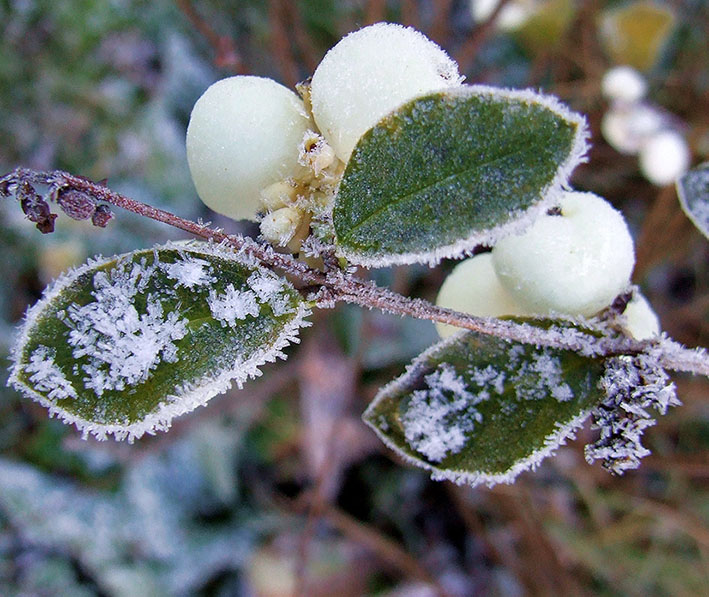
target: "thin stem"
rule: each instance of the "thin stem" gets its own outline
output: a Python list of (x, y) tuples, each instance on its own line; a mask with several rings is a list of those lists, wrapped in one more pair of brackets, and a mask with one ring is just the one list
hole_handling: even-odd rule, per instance
[(318, 306), (326, 307), (338, 300), (399, 315), (404, 315), (446, 324), (507, 340), (545, 347), (571, 350), (590, 357), (602, 357), (639, 354), (650, 351), (661, 366), (671, 370), (698, 374), (709, 376), (709, 356), (704, 349), (689, 350), (668, 339), (639, 341), (626, 337), (612, 337), (585, 331), (572, 326), (552, 326), (547, 329), (515, 321), (478, 317), (434, 305), (425, 300), (406, 297), (341, 270), (321, 271), (307, 266), (290, 255), (275, 252), (270, 246), (258, 243), (252, 239), (214, 229), (132, 199), (90, 180), (61, 171), (41, 172), (29, 169), (17, 168), (0, 179), (0, 193), (8, 193), (23, 183), (47, 185), (54, 190), (76, 190), (87, 194), (96, 201), (102, 201), (177, 228), (210, 241), (227, 245), (256, 259), (263, 265), (278, 270), (299, 280), (303, 285), (321, 291)]

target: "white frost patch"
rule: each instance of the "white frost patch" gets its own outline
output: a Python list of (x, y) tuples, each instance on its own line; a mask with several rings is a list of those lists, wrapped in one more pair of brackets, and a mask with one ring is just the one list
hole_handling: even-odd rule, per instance
[(431, 461), (440, 462), (449, 454), (456, 454), (465, 446), (466, 435), (472, 431), (475, 423), (482, 421), (482, 415), (473, 407), (483, 400), (479, 396), (469, 392), (463, 379), (449, 363), (443, 363), (432, 373), (423, 377), (428, 388), (414, 391), (410, 402), (402, 418), (406, 440), (412, 448), (423, 454)]
[(211, 264), (204, 260), (182, 255), (182, 259), (171, 263), (161, 263), (160, 268), (170, 279), (175, 280), (178, 286), (183, 286), (190, 289), (199, 286), (207, 285), (216, 281), (216, 278), (211, 275)]
[(563, 381), (563, 374), (560, 359), (548, 353), (548, 349), (540, 349), (531, 356), (531, 361), (528, 357), (522, 358), (525, 354), (524, 349), (519, 345), (515, 345), (509, 353), (510, 368), (516, 368), (515, 373), (511, 375), (510, 385), (513, 389), (518, 400), (535, 400), (542, 399), (550, 395), (558, 401), (563, 402), (569, 401), (575, 396), (569, 385)]
[(182, 338), (187, 334), (187, 319), (181, 319), (176, 311), (165, 314), (159, 297), (149, 293), (146, 298), (146, 312), (140, 315), (134, 305), (135, 297), (143, 292), (156, 269), (156, 265), (147, 266), (145, 260), (140, 263), (132, 263), (128, 271), (127, 264), (119, 262), (110, 274), (100, 271), (94, 274), (92, 295), (95, 301), (82, 306), (70, 305), (61, 318), (70, 329), (68, 342), (73, 348), (72, 355), (76, 360), (86, 356), (89, 362), (80, 367), (86, 375), (83, 379), (86, 388), (94, 390), (99, 397), (107, 390), (122, 390), (146, 380), (150, 371), (159, 365), (161, 361), (173, 362), (177, 361), (177, 348), (173, 342)]
[(585, 447), (585, 458), (590, 463), (600, 459), (604, 468), (616, 474), (623, 474), (625, 470), (638, 468), (641, 459), (651, 452), (640, 443), (645, 429), (656, 423), (648, 411), (651, 407), (664, 415), (669, 407), (679, 405), (675, 386), (653, 356), (641, 354), (634, 357), (624, 356), (607, 359), (604, 375), (598, 384), (605, 394), (604, 400), (592, 411), (594, 428), (600, 429), (600, 439)]
[(76, 398), (76, 392), (71, 382), (67, 380), (60, 368), (55, 363), (56, 351), (52, 348), (41, 345), (34, 350), (30, 356), (30, 362), (25, 367), (25, 372), (32, 374), (29, 378), (39, 392), (46, 392), (48, 397), (53, 400), (59, 400), (67, 398)]
[(284, 280), (269, 270), (257, 270), (248, 278), (247, 283), (250, 288), (255, 292), (261, 302), (269, 304), (275, 317), (294, 312), (289, 295), (285, 292), (287, 287)]
[(228, 326), (232, 327), (236, 325), (236, 320), (241, 320), (249, 316), (255, 317), (259, 315), (260, 309), (256, 294), (252, 291), (243, 291), (235, 289), (234, 284), (229, 284), (226, 288), (224, 293), (218, 293), (212, 289), (207, 300), (212, 316), (223, 324), (221, 326)]

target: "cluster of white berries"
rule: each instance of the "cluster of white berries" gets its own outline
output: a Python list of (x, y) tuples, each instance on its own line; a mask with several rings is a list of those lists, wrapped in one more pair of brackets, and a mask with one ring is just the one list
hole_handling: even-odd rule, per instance
[(638, 155), (640, 170), (647, 179), (654, 184), (662, 186), (672, 183), (689, 168), (691, 156), (687, 143), (670, 116), (663, 112), (656, 106), (644, 101), (647, 90), (647, 83), (641, 74), (629, 66), (618, 66), (607, 70), (602, 81), (602, 93), (612, 103), (602, 120), (602, 133), (608, 143), (621, 153)]
[(276, 245), (296, 253), (310, 232), (327, 234), (327, 221), (338, 182), (354, 147), (361, 136), (387, 114), (412, 98), (462, 83), (456, 65), (440, 47), (415, 30), (394, 24), (380, 23), (357, 31), (345, 37), (328, 52), (316, 70), (310, 83), (297, 87), (301, 97), (271, 79), (249, 76), (236, 76), (219, 81), (210, 87), (197, 102), (192, 112), (187, 132), (187, 154), (189, 167), (199, 196), (213, 210), (233, 218), (258, 220), (263, 238)]
[[(194, 183), (201, 198), (213, 210), (234, 218), (260, 221), (261, 234), (268, 242), (295, 253), (309, 234), (325, 230), (341, 173), (359, 139), (383, 117), (414, 97), (462, 84), (456, 64), (441, 48), (413, 29), (382, 22), (346, 36), (328, 52), (313, 75), (311, 83), (298, 86), (300, 96), (269, 79), (247, 76), (232, 77), (213, 84), (195, 104), (187, 132), (187, 156)], [(565, 192), (559, 202), (559, 214), (542, 215), (525, 234), (503, 238), (492, 251), (460, 263), (443, 285), (437, 303), (481, 316), (564, 314), (574, 316), (593, 316), (629, 288), (634, 261), (633, 243), (623, 217), (602, 199), (589, 193)], [(659, 331), (656, 317), (645, 300), (637, 294), (626, 310), (628, 330), (637, 337), (649, 337)], [(455, 328), (440, 326), (442, 336)]]
[[(611, 304), (617, 296), (628, 290), (634, 262), (633, 242), (623, 216), (601, 198), (590, 193), (564, 192), (559, 202), (559, 213), (541, 215), (524, 234), (502, 238), (490, 253), (479, 254), (458, 264), (440, 289), (436, 304), (475, 315), (488, 317), (545, 315), (592, 316)], [(644, 339), (659, 333), (659, 323), (649, 304), (638, 292), (625, 309), (625, 330), (637, 339)], [(457, 331), (455, 327), (437, 324), (439, 333), (443, 338)]]

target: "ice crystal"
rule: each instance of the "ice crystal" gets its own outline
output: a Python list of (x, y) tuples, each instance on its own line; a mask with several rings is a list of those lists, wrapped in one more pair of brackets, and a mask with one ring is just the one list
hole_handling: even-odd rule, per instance
[(440, 462), (449, 454), (456, 454), (464, 447), (468, 434), (473, 430), (475, 423), (482, 421), (482, 414), (474, 407), (488, 397), (483, 394), (473, 394), (469, 391), (463, 378), (457, 374), (454, 368), (449, 363), (443, 363), (432, 373), (424, 377), (427, 388), (414, 391), (402, 419), (406, 439), (410, 446), (427, 457), (431, 461)]
[(182, 286), (186, 288), (192, 288), (212, 283), (217, 280), (211, 274), (211, 266), (207, 261), (193, 257), (183, 256), (183, 258), (172, 263), (164, 263), (160, 264), (160, 269), (171, 279), (176, 281), (177, 286)]
[(286, 288), (284, 284), (284, 280), (271, 272), (264, 270), (257, 270), (248, 278), (247, 283), (250, 288), (255, 292), (261, 302), (269, 304), (275, 316), (280, 316), (294, 311), (289, 295), (285, 292)]
[(139, 263), (133, 263), (129, 270), (125, 263), (120, 263), (109, 273), (100, 270), (94, 275), (92, 296), (95, 300), (85, 305), (72, 304), (60, 317), (70, 329), (68, 340), (74, 359), (88, 358), (88, 362), (81, 365), (85, 387), (94, 390), (99, 397), (107, 390), (122, 390), (127, 386), (135, 385), (147, 379), (150, 371), (162, 361), (173, 362), (177, 360), (177, 348), (174, 342), (183, 338), (187, 333), (187, 319), (181, 318), (174, 310), (165, 315), (160, 296), (149, 293), (146, 298), (145, 312), (139, 313), (134, 303), (136, 296), (144, 292), (151, 278), (158, 268), (155, 264), (148, 266), (144, 260)]
[(76, 398), (76, 392), (71, 382), (67, 380), (60, 368), (55, 364), (56, 351), (52, 348), (41, 345), (34, 350), (30, 356), (30, 362), (25, 366), (25, 371), (32, 374), (29, 378), (39, 392), (47, 392), (48, 398), (58, 400), (68, 398)]
[(226, 288), (224, 293), (218, 293), (214, 290), (210, 290), (209, 296), (207, 300), (212, 316), (221, 322), (223, 326), (228, 326), (232, 327), (236, 325), (236, 320), (240, 320), (245, 319), (248, 315), (255, 317), (259, 315), (260, 309), (256, 294), (250, 290), (237, 290), (233, 284), (229, 284)]
[(635, 357), (623, 356), (608, 359), (605, 372), (599, 384), (607, 396), (592, 412), (594, 428), (600, 429), (600, 436), (597, 441), (586, 446), (585, 452), (586, 460), (590, 463), (601, 459), (603, 467), (616, 474), (622, 474), (625, 470), (637, 468), (642, 458), (651, 452), (640, 443), (645, 429), (656, 423), (648, 411), (652, 407), (661, 414), (665, 414), (669, 406), (676, 406), (680, 404), (675, 392), (675, 385), (670, 381), (666, 373), (652, 357), (642, 354)]

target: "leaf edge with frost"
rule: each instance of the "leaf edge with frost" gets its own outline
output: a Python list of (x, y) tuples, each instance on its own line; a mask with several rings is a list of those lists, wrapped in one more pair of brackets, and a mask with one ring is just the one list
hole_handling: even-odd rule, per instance
[[(521, 89), (500, 88), (477, 84), (450, 88), (410, 100), (383, 118), (375, 127), (402, 108), (418, 100), (435, 95), (461, 96), (477, 94), (520, 101), (539, 105), (544, 107), (576, 127), (572, 145), (566, 159), (559, 165), (553, 178), (540, 192), (540, 199), (536, 203), (524, 210), (514, 213), (508, 222), (483, 231), (476, 232), (467, 237), (429, 251), (413, 252), (372, 257), (367, 254), (347, 249), (337, 242), (337, 233), (335, 233), (336, 255), (355, 265), (370, 268), (376, 268), (419, 263), (434, 267), (444, 259), (459, 259), (472, 255), (476, 246), (483, 244), (492, 246), (502, 237), (520, 234), (530, 227), (538, 216), (557, 204), (562, 192), (570, 189), (569, 180), (572, 172), (578, 165), (587, 161), (590, 135), (587, 119), (583, 114), (573, 111), (554, 95), (538, 93), (530, 89)], [(354, 158), (362, 137), (353, 151)]]
[(404, 389), (408, 381), (420, 374), (427, 358), (453, 344), (467, 333), (464, 329), (433, 345), (419, 355), (406, 366), (405, 372), (380, 389), (362, 415), (362, 419), (375, 433), (382, 442), (406, 463), (429, 471), (432, 481), (450, 481), (458, 485), (478, 486), (485, 484), (488, 488), (501, 483), (512, 484), (522, 472), (533, 471), (547, 458), (553, 455), (558, 448), (564, 446), (568, 440), (575, 440), (575, 433), (582, 427), (592, 414), (593, 407), (581, 410), (578, 414), (561, 426), (557, 423), (553, 432), (545, 436), (544, 445), (528, 456), (516, 461), (505, 473), (489, 473), (474, 471), (444, 469), (404, 451), (379, 427), (374, 419), (375, 412), (380, 403), (388, 399), (390, 394)]
[[(205, 404), (212, 398), (229, 390), (234, 383), (241, 389), (244, 383), (261, 375), (260, 366), (286, 357), (282, 350), (292, 343), (299, 344), (298, 330), (312, 324), (304, 319), (313, 313), (305, 301), (300, 301), (293, 317), (283, 328), (276, 341), (266, 349), (260, 349), (244, 362), (238, 362), (215, 378), (204, 377), (198, 381), (182, 385), (179, 392), (165, 396), (156, 412), (150, 413), (140, 420), (127, 424), (106, 424), (93, 422), (65, 410), (24, 382), (18, 377), (26, 364), (21, 362), (23, 352), (30, 339), (32, 325), (46, 306), (82, 275), (119, 258), (129, 258), (152, 249), (138, 249), (130, 252), (105, 258), (100, 255), (90, 258), (82, 265), (68, 270), (46, 287), (40, 299), (26, 311), (9, 356), (12, 363), (6, 386), (11, 386), (25, 396), (47, 408), (50, 418), (56, 417), (64, 423), (75, 426), (84, 440), (93, 435), (98, 441), (106, 441), (111, 434), (116, 441), (126, 440), (131, 443), (145, 435), (154, 435), (160, 431), (168, 431), (175, 417), (188, 413)], [(259, 261), (242, 251), (234, 250), (222, 243), (191, 241), (170, 241), (165, 244), (155, 246), (152, 250), (164, 249), (188, 252), (195, 255), (206, 255), (237, 262), (241, 265), (252, 268), (259, 267)]]

